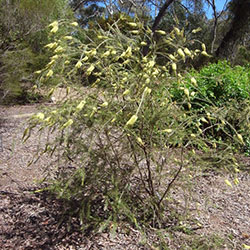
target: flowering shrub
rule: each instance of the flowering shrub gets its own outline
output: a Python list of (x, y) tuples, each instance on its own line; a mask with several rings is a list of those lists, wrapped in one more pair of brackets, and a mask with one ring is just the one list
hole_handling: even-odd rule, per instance
[[(201, 54), (207, 56), (205, 45), (199, 50), (193, 51), (188, 49), (183, 32), (176, 28), (168, 35), (163, 31), (157, 31), (163, 38), (164, 43), (159, 45), (153, 41), (152, 31), (140, 23), (128, 21), (128, 25), (133, 28), (129, 35), (124, 35), (116, 22), (110, 26), (108, 31), (96, 30), (96, 37), (88, 38), (88, 32), (78, 30), (75, 23), (61, 22), (51, 23), (51, 30), (55, 41), (45, 46), (54, 53), (45, 69), (38, 72), (40, 83), (48, 83), (52, 79), (68, 90), (68, 96), (55, 107), (39, 113), (32, 117), (29, 128), (24, 133), (25, 140), (34, 126), (39, 126), (41, 133), (56, 133), (57, 139), (48, 141), (42, 153), (58, 156), (59, 175), (48, 188), (73, 206), (70, 211), (77, 214), (84, 228), (89, 225), (96, 226), (102, 231), (112, 223), (114, 231), (118, 221), (127, 220), (139, 227), (144, 223), (156, 227), (163, 227), (169, 218), (168, 207), (171, 195), (171, 189), (177, 185), (184, 190), (187, 184), (192, 182), (194, 174), (205, 165), (219, 165), (233, 168), (237, 172), (237, 163), (231, 153), (231, 145), (223, 145), (223, 152), (217, 149), (221, 142), (203, 137), (204, 132), (200, 124), (212, 120), (218, 121), (212, 126), (224, 126), (219, 111), (205, 116), (189, 111), (192, 105), (190, 101), (196, 92), (190, 93), (177, 67), (187, 58), (193, 58)], [(179, 102), (174, 101), (170, 92), (171, 87), (176, 78), (179, 84), (179, 89), (185, 94)], [(83, 77), (87, 82), (90, 77), (94, 78), (89, 87), (81, 88)], [(78, 32), (82, 32), (81, 37), (85, 36), (89, 41), (84, 43), (77, 39)], [(164, 57), (167, 63), (160, 66), (157, 62), (158, 56)], [(239, 143), (244, 143), (242, 136), (235, 131), (235, 136)], [(149, 53), (143, 57), (142, 49), (149, 44)], [(166, 51), (169, 47), (176, 52), (170, 54)], [(59, 31), (61, 25), (68, 33)], [(191, 79), (192, 84), (196, 85), (196, 79)], [(55, 85), (48, 94), (53, 92)], [(189, 109), (183, 108), (184, 103)], [(197, 129), (193, 130), (193, 123)]]

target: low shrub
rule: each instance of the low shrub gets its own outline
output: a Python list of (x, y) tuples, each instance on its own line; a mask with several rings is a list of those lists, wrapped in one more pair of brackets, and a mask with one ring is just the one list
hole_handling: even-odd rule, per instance
[[(46, 188), (65, 201), (70, 216), (77, 215), (84, 230), (96, 228), (100, 231), (107, 229), (115, 231), (119, 222), (128, 221), (136, 227), (151, 226), (160, 228), (166, 227), (173, 218), (170, 206), (172, 189), (183, 193), (192, 182), (195, 174), (208, 165), (237, 170), (237, 162), (233, 157), (231, 144), (226, 144), (218, 140), (204, 136), (206, 129), (202, 127), (200, 121), (210, 122), (216, 120), (211, 127), (226, 126), (219, 108), (206, 117), (198, 111), (192, 109), (191, 97), (199, 92), (194, 90), (195, 94), (190, 93), (186, 80), (179, 75), (178, 67), (187, 57), (194, 58), (200, 52), (188, 50), (185, 37), (177, 27), (168, 35), (163, 31), (156, 31), (165, 38), (166, 44), (177, 51), (173, 54), (163, 53), (161, 48), (161, 53), (168, 61), (166, 65), (161, 66), (156, 63), (158, 46), (153, 40), (152, 31), (141, 23), (128, 21), (134, 32), (124, 35), (116, 22), (109, 26), (108, 32), (101, 29), (96, 30), (96, 40), (90, 39), (86, 45), (73, 36), (78, 32), (83, 32), (82, 36), (87, 35), (86, 31), (77, 30), (76, 24), (63, 21), (51, 23), (52, 32), (55, 36), (55, 40), (47, 46), (54, 54), (45, 68), (38, 72), (40, 84), (47, 84), (51, 80), (56, 81), (67, 90), (68, 96), (52, 108), (38, 113), (31, 118), (29, 127), (24, 131), (24, 140), (28, 139), (33, 128), (37, 126), (42, 136), (48, 136), (47, 144), (41, 146), (41, 153), (56, 157), (58, 162), (47, 171), (56, 174), (51, 176), (51, 184)], [(90, 87), (82, 88), (81, 80), (77, 77), (82, 74), (97, 77)], [(185, 94), (177, 101), (173, 97), (171, 91), (176, 78), (178, 82), (179, 90)], [(237, 144), (243, 144), (243, 137), (233, 129)], [(150, 50), (147, 56), (143, 56), (142, 49), (150, 40)], [(68, 34), (60, 31), (62, 25)], [(203, 54), (207, 55), (203, 44), (202, 45)], [(49, 139), (54, 132), (56, 139)], [(47, 94), (52, 95), (54, 87)], [(57, 171), (52, 171), (57, 165)]]

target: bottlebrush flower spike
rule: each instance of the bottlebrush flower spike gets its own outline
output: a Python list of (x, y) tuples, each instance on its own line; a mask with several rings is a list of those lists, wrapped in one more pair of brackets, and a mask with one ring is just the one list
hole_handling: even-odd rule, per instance
[(125, 126), (133, 126), (137, 120), (138, 118), (138, 116), (137, 115), (133, 115), (128, 121)]

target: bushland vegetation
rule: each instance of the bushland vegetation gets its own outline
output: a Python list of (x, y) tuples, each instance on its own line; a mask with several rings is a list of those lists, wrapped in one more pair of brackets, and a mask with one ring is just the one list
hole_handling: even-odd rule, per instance
[[(13, 36), (14, 25), (2, 40), (1, 69), (2, 91), (6, 96), (10, 93), (16, 97), (24, 90), (21, 85), (22, 81), (29, 81), (34, 92), (29, 92), (32, 97), (41, 88), (46, 89), (46, 98), (49, 99), (58, 88), (64, 88), (67, 94), (52, 107), (43, 109), (31, 118), (23, 136), (24, 142), (37, 127), (41, 135), (48, 138), (47, 143), (41, 146), (37, 156), (44, 154), (57, 159), (54, 166), (48, 166), (48, 177), (45, 181), (47, 190), (63, 200), (70, 219), (76, 216), (80, 221), (83, 231), (94, 230), (100, 231), (111, 230), (115, 231), (123, 222), (142, 230), (149, 227), (163, 229), (172, 224), (180, 226), (181, 220), (174, 208), (174, 193), (189, 189), (190, 193), (184, 202), (192, 197), (192, 184), (197, 176), (205, 172), (230, 172), (233, 179), (224, 181), (229, 188), (240, 183), (236, 175), (241, 171), (238, 155), (244, 154), (249, 155), (250, 147), (250, 92), (250, 72), (247, 37), (240, 33), (241, 43), (229, 35), (235, 27), (235, 18), (242, 10), (238, 5), (242, 1), (230, 1), (229, 7), (219, 17), (214, 11), (214, 19), (205, 20), (201, 1), (195, 1), (188, 14), (180, 1), (166, 1), (154, 18), (143, 7), (137, 9), (123, 5), (119, 7), (127, 11), (111, 13), (110, 9), (92, 5), (80, 8), (81, 2), (71, 1), (71, 7), (63, 1), (52, 1), (55, 6), (60, 2), (60, 8), (51, 9), (45, 20), (42, 12), (39, 29), (21, 32), (19, 27)], [(47, 12), (47, 4), (45, 9), (31, 9), (26, 23), (34, 25), (34, 15), (38, 10)], [(9, 13), (1, 11), (1, 17), (7, 14), (16, 22), (17, 15), (28, 15), (19, 9), (13, 15), (11, 8)], [(229, 49), (225, 43), (225, 39), (229, 39), (234, 46), (232, 53), (225, 59), (225, 52)], [(31, 8), (29, 1), (13, 1), (17, 4), (25, 4)], [(88, 20), (83, 19), (83, 13), (89, 13)], [(214, 29), (209, 33), (209, 26), (212, 22)], [(198, 20), (203, 20), (200, 27), (196, 26)], [(74, 19), (71, 8), (77, 13)], [(226, 12), (229, 16), (226, 23)]]

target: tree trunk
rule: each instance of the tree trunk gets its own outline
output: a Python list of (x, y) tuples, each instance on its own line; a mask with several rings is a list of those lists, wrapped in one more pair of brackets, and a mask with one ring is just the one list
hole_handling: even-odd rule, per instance
[[(176, 0), (166, 0), (166, 1), (162, 7), (160, 8), (159, 12), (154, 21), (152, 28), (151, 28), (153, 32), (154, 33), (159, 24), (161, 20), (164, 16), (168, 7)], [(148, 41), (147, 47), (146, 45), (143, 49), (143, 55), (146, 56), (148, 54), (149, 50), (150, 42)]]
[(234, 15), (231, 25), (231, 27), (222, 40), (219, 47), (218, 48), (215, 53), (217, 57), (221, 58), (225, 58), (229, 59), (234, 57), (237, 51), (237, 49), (241, 39), (245, 37), (244, 36), (248, 30), (250, 21), (250, 0), (235, 0), (234, 2), (233, 0), (234, 7), (233, 11)]

